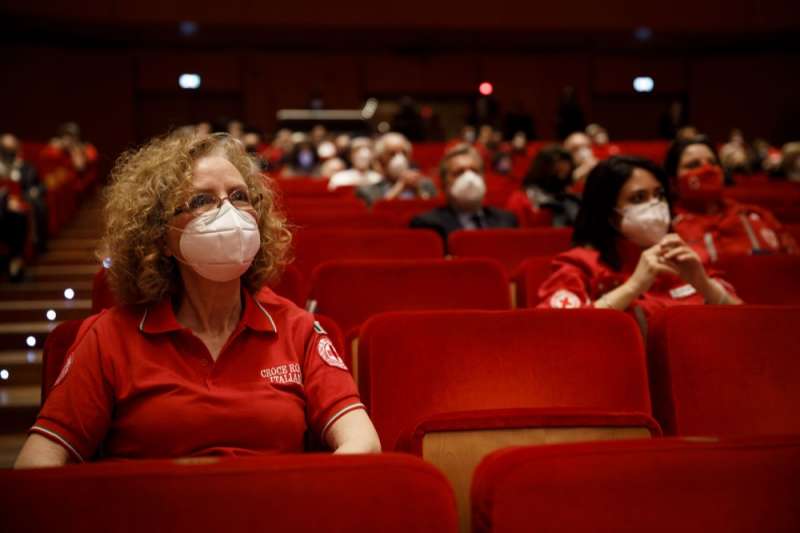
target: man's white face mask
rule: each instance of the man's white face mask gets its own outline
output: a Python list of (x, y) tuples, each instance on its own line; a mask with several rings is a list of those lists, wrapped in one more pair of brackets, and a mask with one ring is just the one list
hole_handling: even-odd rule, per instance
[(669, 207), (666, 201), (654, 199), (650, 202), (642, 204), (628, 206), (618, 211), (622, 216), (620, 231), (624, 236), (642, 248), (648, 248), (658, 243), (668, 232), (670, 221)]
[(255, 218), (249, 213), (236, 208), (227, 199), (220, 207), (191, 220), (182, 231), (179, 243), (180, 252), (184, 262), (204, 278), (219, 282), (226, 282), (240, 277), (250, 266), (261, 245), (259, 229)]
[(450, 196), (461, 203), (468, 204), (480, 204), (485, 196), (486, 190), (486, 185), (482, 176), (471, 170), (466, 170), (455, 179), (450, 187)]

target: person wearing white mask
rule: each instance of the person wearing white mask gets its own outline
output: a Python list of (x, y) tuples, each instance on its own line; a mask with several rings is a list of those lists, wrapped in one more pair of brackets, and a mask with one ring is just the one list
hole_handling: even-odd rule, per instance
[(412, 167), (411, 161), (412, 145), (404, 135), (394, 132), (389, 132), (380, 137), (375, 144), (375, 151), (376, 165), (383, 178), (379, 183), (358, 187), (356, 194), (370, 206), (379, 200), (409, 199), (418, 198), (426, 199), (434, 197), (439, 193), (431, 180)]
[(486, 193), (486, 186), (483, 176), (483, 160), (475, 148), (467, 144), (460, 144), (453, 147), (446, 152), (440, 164), (440, 173), (443, 187), (447, 197), (447, 205), (419, 215), (411, 219), (410, 228), (431, 229), (437, 231), (446, 243), (448, 234), (457, 230), (476, 230), (492, 228), (509, 228), (518, 226), (515, 215), (507, 211), (484, 205), (483, 201)]
[(589, 174), (573, 237), (574, 248), (555, 257), (552, 264), (552, 275), (538, 288), (539, 307), (554, 308), (572, 308), (585, 307), (606, 308), (632, 312), (644, 329), (648, 318), (658, 310), (672, 305), (725, 304), (741, 304), (733, 288), (712, 270), (706, 270), (697, 253), (676, 234), (670, 232), (671, 219), (667, 178), (661, 168), (646, 159), (634, 157), (613, 157), (598, 164)]
[(329, 190), (334, 190), (340, 187), (352, 186), (353, 187), (361, 187), (373, 185), (379, 183), (382, 179), (382, 175), (373, 169), (374, 161), (373, 152), (370, 139), (363, 137), (352, 140), (349, 158), (352, 164), (352, 168), (335, 173), (330, 179), (328, 183)]
[(304, 451), (310, 441), (340, 453), (379, 452), (380, 444), (350, 374), (325, 331), (310, 314), (265, 287), (266, 281), (280, 274), (292, 238), (276, 208), (274, 195), (241, 143), (225, 133), (202, 137), (177, 134), (156, 139), (120, 158), (112, 173), (112, 182), (106, 193), (106, 228), (102, 253), (110, 258), (108, 278), (119, 305), (86, 319), (16, 462), (16, 467), (55, 466), (98, 459), (134, 459), (200, 456), (232, 456)]

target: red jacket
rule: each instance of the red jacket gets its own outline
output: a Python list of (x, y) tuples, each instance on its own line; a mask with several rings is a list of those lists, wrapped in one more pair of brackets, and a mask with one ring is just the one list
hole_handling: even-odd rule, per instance
[(704, 263), (713, 263), (731, 256), (752, 255), (767, 253), (798, 253), (798, 247), (794, 239), (782, 226), (768, 210), (757, 206), (742, 204), (729, 199), (723, 199), (721, 212), (714, 214), (697, 214), (680, 207), (676, 208), (676, 216), (672, 224), (674, 229), (700, 256)]
[[(576, 247), (555, 257), (551, 265), (553, 274), (540, 287), (538, 293), (540, 308), (569, 308), (592, 307), (594, 301), (621, 285), (633, 274), (639, 257), (631, 257), (623, 262), (623, 269), (616, 271), (602, 261), (598, 251), (582, 247)], [(676, 305), (698, 305), (704, 303), (704, 298), (690, 285), (678, 277), (670, 275), (662, 275), (657, 278), (650, 289), (634, 300), (626, 311), (638, 314), (641, 310), (646, 318), (663, 308)], [(722, 283), (729, 293), (734, 294), (732, 286), (717, 277), (718, 273), (712, 270), (707, 270), (708, 275)]]

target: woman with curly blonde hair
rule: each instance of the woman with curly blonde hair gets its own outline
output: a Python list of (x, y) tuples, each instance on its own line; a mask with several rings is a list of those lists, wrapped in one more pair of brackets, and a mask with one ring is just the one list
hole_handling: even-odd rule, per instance
[(106, 231), (102, 249), (111, 261), (107, 276), (120, 305), (86, 319), (15, 466), (51, 466), (100, 458), (144, 458), (301, 452), (307, 443), (306, 435), (340, 453), (379, 452), (380, 444), (347, 369), (326, 334), (312, 316), (263, 285), (280, 274), (292, 239), (275, 205), (273, 192), (240, 142), (225, 134), (203, 137), (175, 134), (153, 140), (140, 149), (124, 154), (116, 164), (106, 196)]

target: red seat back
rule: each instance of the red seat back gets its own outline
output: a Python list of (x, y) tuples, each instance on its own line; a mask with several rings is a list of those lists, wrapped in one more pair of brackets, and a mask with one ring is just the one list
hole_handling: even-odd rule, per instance
[(663, 439), (605, 442), (512, 448), (498, 451), (484, 459), (475, 472), (472, 489), (472, 523), (474, 532), (548, 532), (647, 531), (653, 533), (682, 533), (782, 531), (800, 531), (800, 514), (797, 510), (797, 496), (800, 492), (800, 437), (758, 442), (695, 442), (673, 439)]
[(299, 211), (290, 214), (289, 222), (300, 229), (399, 229), (408, 226), (403, 221), (396, 217), (387, 214), (371, 213), (358, 211), (342, 210), (332, 208), (323, 210), (309, 211)]
[(800, 433), (800, 418), (796, 412), (800, 401), (800, 352), (796, 335), (800, 328), (800, 307), (703, 306), (669, 308), (650, 325), (649, 337), (650, 372), (654, 411), (667, 434), (682, 435), (733, 435), (740, 436), (785, 433)]
[(541, 257), (532, 257), (523, 261), (518, 270), (516, 275), (513, 279), (515, 285), (516, 301), (517, 308), (532, 308), (537, 306), (539, 302), (538, 291), (543, 282), (549, 278), (553, 270), (552, 263), (553, 257), (543, 256)]
[(460, 257), (486, 257), (498, 260), (503, 264), (507, 271), (511, 276), (526, 258), (533, 256), (551, 256), (569, 250), (572, 236), (572, 230), (565, 228), (530, 228), (528, 229), (489, 229), (481, 231), (456, 231), (449, 235), (448, 242), (448, 249), (453, 256)]
[(619, 413), (639, 413), (647, 415), (651, 412), (643, 344), (636, 322), (626, 314), (594, 309), (566, 312), (555, 310), (495, 311), (459, 311), (388, 313), (373, 317), (362, 326), (359, 348), (359, 390), (385, 448), (392, 449), (401, 437), (414, 429), (419, 422), (438, 414), (489, 409), (542, 408), (575, 409)]
[(372, 207), (372, 212), (374, 213), (392, 216), (398, 218), (407, 226), (411, 219), (417, 215), (434, 209), (446, 205), (446, 200), (442, 197), (430, 199), (387, 200), (381, 200), (375, 203)]
[(720, 262), (719, 267), (724, 274), (723, 278), (732, 284), (743, 301), (748, 304), (771, 305), (800, 305), (800, 256), (790, 255), (766, 255), (762, 256), (744, 256), (732, 257)]
[(310, 229), (297, 231), (294, 240), (295, 265), (309, 280), (314, 268), (325, 261), (345, 259), (428, 259), (441, 258), (444, 254), (442, 241), (438, 235), (431, 231), (425, 231), (405, 229), (379, 230), (350, 230)]
[[(0, 472), (0, 490), (5, 510), (0, 517), (0, 528), (4, 531), (57, 531), (95, 533), (113, 531), (157, 531), (249, 533), (262, 530), (295, 532), (320, 531), (343, 533), (372, 531), (386, 533), (396, 533), (412, 531), (455, 533), (457, 520), (453, 493), (444, 476), (432, 466), (412, 456), (392, 454), (374, 455), (343, 455), (304, 454), (228, 459), (201, 458), (169, 461), (104, 462), (73, 467), (6, 471)], [(49, 502), (47, 512), (42, 511), (43, 502)]]
[(346, 335), (372, 315), (385, 311), (445, 309), (508, 309), (510, 305), (508, 281), (499, 264), (493, 261), (480, 259), (440, 260), (399, 261), (333, 261), (322, 264), (314, 271), (310, 299), (316, 302), (316, 310), (333, 318), (342, 328)]

